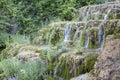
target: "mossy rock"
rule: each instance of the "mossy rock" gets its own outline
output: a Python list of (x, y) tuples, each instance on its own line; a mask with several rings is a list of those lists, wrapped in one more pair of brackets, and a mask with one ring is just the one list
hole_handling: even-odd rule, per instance
[(49, 42), (50, 43), (52, 44), (55, 45), (59, 42), (63, 40), (63, 33), (62, 28), (58, 27), (55, 27), (51, 28), (49, 35), (50, 33)]
[(116, 34), (115, 36), (114, 34), (114, 39), (120, 39), (120, 34)]
[(1, 59), (6, 59), (7, 58), (16, 56), (18, 54), (18, 50), (19, 50), (21, 46), (24, 46), (20, 44), (11, 44), (5, 48), (1, 53), (1, 55), (0, 53)]
[(36, 37), (34, 38), (32, 42), (34, 43), (32, 44), (38, 44), (36, 45), (43, 44), (47, 44), (48, 41), (46, 40), (49, 39), (49, 35), (48, 35), (50, 28), (41, 28), (37, 33)]
[(23, 58), (26, 59), (31, 59), (29, 58), (34, 59), (32, 58), (36, 59), (40, 57), (39, 56), (40, 53), (36, 51), (40, 51), (42, 49), (38, 46), (27, 44), (18, 44), (14, 43), (12, 44), (11, 44), (8, 46), (1, 52), (0, 57), (1, 61), (3, 59), (5, 59), (13, 57), (17, 58), (22, 60)]
[(47, 78), (47, 80), (55, 80), (52, 76), (48, 75)]
[(118, 9), (112, 9), (108, 16), (108, 19), (120, 19), (120, 8)]
[(120, 21), (113, 21), (109, 22), (108, 21), (105, 25), (104, 23), (105, 32), (105, 36), (110, 35), (116, 34), (120, 33)]
[(85, 43), (85, 41), (86, 29), (85, 29), (81, 32), (80, 41), (80, 46), (83, 47)]
[(93, 28), (89, 30), (89, 41), (88, 48), (93, 49), (98, 48), (98, 38), (99, 40), (98, 33), (98, 29), (97, 28)]
[(63, 78), (68, 80), (73, 77), (77, 76), (81, 74), (83, 74), (87, 72), (90, 72), (92, 70), (96, 60), (97, 60), (97, 55), (96, 54), (92, 55), (87, 55), (85, 59), (85, 60), (80, 59), (82, 60), (76, 60), (75, 62), (74, 58), (75, 60), (75, 57), (69, 56), (64, 57), (60, 59), (57, 71), (57, 75)]

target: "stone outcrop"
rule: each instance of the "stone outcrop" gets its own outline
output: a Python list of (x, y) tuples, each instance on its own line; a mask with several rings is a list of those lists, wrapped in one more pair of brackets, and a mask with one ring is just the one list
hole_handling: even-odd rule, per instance
[(100, 55), (99, 54), (98, 61), (96, 63), (94, 67), (95, 69), (95, 73), (98, 73), (98, 77), (97, 80), (120, 80), (120, 39), (108, 38), (105, 44), (105, 46), (103, 50)]
[(27, 44), (11, 44), (7, 47), (5, 47), (7, 48), (3, 50), (0, 56), (1, 56), (1, 59), (4, 58), (2, 59), (14, 57), (18, 59), (23, 61), (26, 60), (30, 59), (34, 60), (35, 59), (39, 59), (40, 57), (40, 52), (39, 51), (43, 49), (38, 46), (34, 46), (29, 44), (25, 45)]

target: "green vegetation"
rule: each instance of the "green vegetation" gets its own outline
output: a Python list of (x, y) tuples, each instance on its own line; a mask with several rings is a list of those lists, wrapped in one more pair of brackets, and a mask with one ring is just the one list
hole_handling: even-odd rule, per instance
[(90, 29), (89, 32), (89, 41), (88, 48), (93, 49), (94, 49), (98, 48), (98, 29), (96, 28), (92, 28), (94, 29)]
[[(109, 25), (105, 27), (105, 31), (106, 35), (105, 33), (106, 37), (108, 35), (113, 35), (114, 34), (115, 35), (120, 33), (120, 29), (119, 25), (118, 27), (119, 23), (115, 24), (108, 23)], [(117, 26), (117, 27), (116, 28), (116, 26)]]
[(64, 58), (61, 59), (61, 61), (59, 61), (58, 70), (57, 72), (58, 76), (63, 77), (63, 78), (68, 80), (73, 77), (77, 76), (81, 74), (83, 74), (87, 72), (90, 72), (92, 70), (96, 60), (97, 60), (97, 54), (93, 54), (95, 55), (90, 55), (86, 56), (85, 60), (83, 62), (82, 60), (76, 61), (78, 60), (74, 61), (70, 61), (73, 60), (70, 56), (68, 56)]
[(120, 34), (116, 34), (115, 36), (114, 34), (114, 39), (120, 39)]
[(18, 80), (22, 80), (20, 79), (25, 80), (38, 80), (43, 78), (44, 77), (40, 77), (45, 73), (45, 65), (43, 64), (42, 63), (40, 60), (32, 61), (31, 60), (26, 62), (22, 62), (16, 59), (10, 58), (11, 59), (2, 60), (4, 61), (0, 62), (0, 79), (3, 79), (4, 75), (6, 78), (14, 77)]
[(35, 32), (40, 26), (48, 24), (49, 22), (53, 20), (54, 21), (59, 18), (62, 20), (72, 20), (72, 19), (74, 16), (77, 8), (79, 8), (86, 5), (95, 4), (96, 2), (96, 0), (89, 0), (85, 1), (77, 0), (65, 0), (67, 1), (61, 0), (52, 0), (54, 1), (46, 0), (42, 1), (38, 0), (25, 1), (23, 0), (19, 1), (21, 0), (3, 0), (1, 1), (0, 2), (0, 8), (1, 12), (0, 10), (1, 15), (0, 18), (1, 18), (0, 22), (1, 26), (0, 29), (4, 30), (8, 30), (6, 31), (11, 32), (12, 28), (16, 27), (19, 28), (20, 31), (18, 32), (23, 33), (30, 34), (31, 32)]
[[(97, 55), (89, 55), (87, 56), (82, 53), (84, 53), (84, 49), (83, 47), (85, 43), (86, 28), (87, 26), (83, 26), (84, 24), (81, 26), (81, 22), (80, 25), (76, 23), (72, 26), (70, 36), (71, 41), (68, 42), (70, 43), (62, 43), (64, 38), (64, 26), (66, 23), (58, 25), (53, 26), (49, 24), (57, 21), (71, 21), (74, 19), (78, 9), (79, 8), (93, 4), (97, 4), (102, 3), (104, 2), (96, 0), (0, 0), (0, 80), (9, 80), (10, 78), (14, 78), (17, 80), (59, 80), (59, 77), (61, 77), (68, 80), (73, 77), (83, 74), (92, 70), (96, 60), (97, 60)], [(118, 26), (116, 29), (116, 24), (109, 24), (108, 22), (109, 26), (105, 27), (105, 31), (106, 35), (115, 34), (114, 38), (118, 39), (120, 35), (118, 35), (120, 29)], [(90, 30), (90, 40), (88, 48), (95, 48), (99, 45), (97, 45), (98, 38), (96, 29), (92, 30)], [(76, 53), (71, 56), (69, 56), (61, 58), (61, 54), (69, 54), (70, 52)], [(74, 37), (77, 30), (76, 29), (76, 25), (81, 31), (81, 35), (79, 31), (76, 37)], [(119, 19), (119, 15), (118, 13), (115, 19)], [(110, 18), (113, 14), (113, 13), (109, 15)], [(99, 19), (100, 15), (95, 19)], [(54, 73), (57, 66), (56, 73), (57, 74)], [(118, 9), (117, 14), (119, 11)], [(81, 28), (86, 27), (83, 29)], [(56, 77), (53, 76), (56, 75)], [(76, 41), (75, 43), (73, 42)]]
[(85, 43), (85, 40), (86, 30), (85, 27), (81, 34), (80, 40), (80, 44), (82, 48), (83, 47)]

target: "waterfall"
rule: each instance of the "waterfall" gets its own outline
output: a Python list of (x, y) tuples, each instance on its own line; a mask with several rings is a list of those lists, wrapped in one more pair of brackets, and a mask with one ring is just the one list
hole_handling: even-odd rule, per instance
[(104, 37), (104, 30), (103, 25), (105, 20), (107, 20), (108, 16), (111, 11), (111, 10), (110, 8), (107, 12), (107, 14), (105, 14), (104, 19), (101, 23), (98, 28), (98, 38), (99, 36), (98, 42), (99, 50), (101, 51), (103, 46), (101, 45), (103, 45)]
[[(86, 31), (85, 36), (85, 41), (84, 48), (87, 48), (88, 47), (89, 39), (88, 32), (88, 28), (86, 28), (86, 29), (85, 33)], [(85, 25), (85, 27), (87, 23), (86, 23), (89, 16), (89, 15), (91, 8), (92, 7), (89, 7), (85, 16), (84, 15), (82, 21), (83, 21)]]
[(114, 19), (117, 15), (117, 6), (115, 4), (113, 7), (115, 11), (114, 12)]
[(69, 23), (65, 25), (64, 32), (64, 42), (69, 42), (70, 40), (71, 30), (72, 24)]
[[(82, 20), (86, 25), (86, 22), (89, 16), (89, 13), (91, 9), (91, 7), (89, 7), (87, 12), (86, 15), (82, 15)], [(84, 13), (83, 12), (83, 14), (84, 14)]]
[(111, 11), (111, 9), (109, 9), (107, 13), (104, 17), (104, 21), (103, 22), (108, 18), (108, 16)]
[(104, 38), (103, 40), (104, 36), (104, 28), (102, 27), (100, 28), (99, 26), (98, 30), (98, 34), (99, 38), (98, 43), (100, 49), (101, 47), (101, 46), (103, 42)]
[(86, 30), (85, 37), (85, 41), (84, 48), (88, 48), (89, 41), (88, 30), (87, 28)]
[(15, 77), (11, 77), (7, 80), (17, 80)]

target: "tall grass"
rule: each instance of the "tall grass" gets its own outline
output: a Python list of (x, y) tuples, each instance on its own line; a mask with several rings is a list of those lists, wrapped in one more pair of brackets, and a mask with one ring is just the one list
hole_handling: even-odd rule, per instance
[(15, 34), (17, 35), (12, 35), (11, 38), (13, 43), (30, 43), (30, 37), (29, 37), (25, 35)]
[(27, 35), (22, 35), (18, 34), (12, 35), (0, 30), (0, 48), (1, 48), (10, 44), (11, 43), (30, 43), (30, 37), (26, 36)]
[(9, 35), (6, 33), (0, 30), (0, 47), (2, 47), (6, 45), (9, 41)]
[[(0, 62), (2, 65), (0, 65), (0, 69), (1, 73), (0, 74), (3, 74), (4, 72), (4, 76), (9, 79), (9, 78), (13, 77), (17, 79), (18, 80), (42, 80), (43, 76), (44, 73), (46, 68), (45, 67), (43, 63), (39, 60), (33, 60), (35, 61), (28, 60), (30, 61), (24, 62), (24, 63), (16, 59), (10, 58), (12, 59), (8, 59), (1, 61), (3, 62)], [(2, 77), (3, 76), (0, 76), (0, 80)]]

